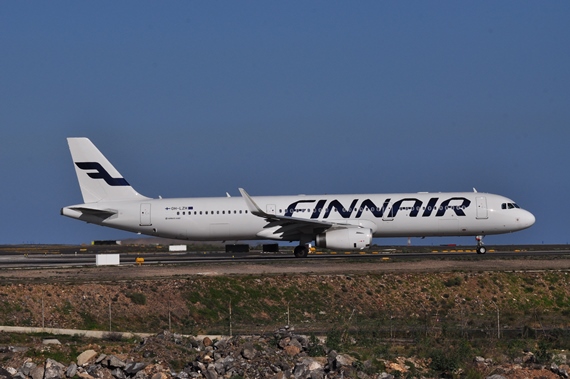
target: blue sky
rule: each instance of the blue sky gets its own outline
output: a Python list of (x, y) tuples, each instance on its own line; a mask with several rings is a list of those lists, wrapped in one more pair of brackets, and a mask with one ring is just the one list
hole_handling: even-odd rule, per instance
[[(568, 243), (570, 175), (565, 167), (570, 161), (570, 3), (566, 1), (386, 2), (373, 1), (209, 2), (94, 1), (50, 2), (3, 2), (0, 6), (0, 205), (2, 210), (0, 244), (35, 243), (80, 243), (98, 239), (124, 239), (135, 235), (75, 221), (58, 215), (61, 207), (82, 202), (65, 138), (71, 136), (89, 136), (133, 186), (145, 196), (181, 197), (239, 195), (237, 188), (242, 186), (252, 195), (442, 191), (478, 191), (505, 195), (535, 214), (538, 222), (528, 230), (508, 235), (486, 237), (486, 244), (537, 243)], [(473, 243), (472, 238), (413, 240), (413, 244)], [(406, 244), (404, 238), (377, 242)]]

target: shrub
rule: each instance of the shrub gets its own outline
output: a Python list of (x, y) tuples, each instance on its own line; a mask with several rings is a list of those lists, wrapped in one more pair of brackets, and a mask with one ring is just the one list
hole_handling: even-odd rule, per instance
[(142, 293), (127, 293), (126, 296), (127, 297), (135, 304), (141, 305), (145, 305), (146, 303), (146, 296)]
[(451, 278), (445, 281), (444, 284), (446, 287), (459, 286), (460, 286), (462, 282), (462, 278), (458, 276), (457, 277)]

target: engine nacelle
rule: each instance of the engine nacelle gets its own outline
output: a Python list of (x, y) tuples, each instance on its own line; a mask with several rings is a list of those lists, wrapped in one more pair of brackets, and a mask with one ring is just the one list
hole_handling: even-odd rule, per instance
[(333, 249), (363, 249), (370, 246), (372, 239), (372, 230), (368, 228), (353, 228), (334, 229), (317, 235), (315, 242), (318, 247)]

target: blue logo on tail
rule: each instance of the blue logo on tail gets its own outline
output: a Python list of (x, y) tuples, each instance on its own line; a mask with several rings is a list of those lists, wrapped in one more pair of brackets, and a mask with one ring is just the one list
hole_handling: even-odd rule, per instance
[(99, 163), (95, 162), (75, 162), (78, 168), (85, 170), (96, 170), (96, 172), (87, 173), (90, 178), (95, 179), (103, 179), (108, 185), (113, 186), (129, 186), (129, 183), (123, 178), (113, 178)]

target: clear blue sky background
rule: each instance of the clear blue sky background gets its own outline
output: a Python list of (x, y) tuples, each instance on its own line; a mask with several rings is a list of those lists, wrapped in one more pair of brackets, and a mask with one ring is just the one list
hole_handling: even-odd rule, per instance
[[(98, 239), (125, 239), (136, 235), (82, 223), (59, 215), (60, 207), (82, 202), (65, 137), (89, 136), (140, 193), (153, 197), (224, 196), (226, 191), (237, 197), (240, 185), (253, 195), (443, 191), (477, 191), (504, 194), (535, 214), (538, 222), (530, 229), (509, 235), (486, 237), (486, 243), (567, 243), (570, 220), (570, 150), (570, 1), (436, 1), (387, 2), (383, 1), (195, 2), (108, 1), (54, 2), (27, 1), (0, 3), (0, 244), (35, 243), (80, 243)], [(474, 239), (414, 239), (413, 244), (473, 243)], [(384, 242), (406, 244), (404, 238)]]

